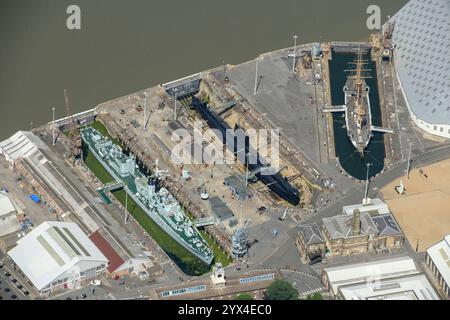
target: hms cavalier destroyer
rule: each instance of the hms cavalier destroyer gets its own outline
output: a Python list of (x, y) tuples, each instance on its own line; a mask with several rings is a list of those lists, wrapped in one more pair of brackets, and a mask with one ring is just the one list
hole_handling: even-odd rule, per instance
[(372, 132), (372, 124), (370, 100), (369, 97), (370, 89), (365, 80), (368, 76), (364, 76), (364, 72), (370, 71), (362, 67), (367, 64), (362, 58), (362, 54), (360, 50), (356, 61), (351, 63), (356, 65), (356, 70), (346, 70), (351, 72), (354, 74), (349, 75), (343, 90), (345, 97), (345, 117), (347, 133), (350, 140), (362, 158), (364, 155), (364, 150), (368, 145), (373, 135)]
[(88, 146), (89, 150), (115, 180), (104, 187), (112, 189), (123, 186), (125, 191), (144, 211), (147, 215), (175, 240), (194, 255), (209, 265), (213, 259), (213, 254), (206, 242), (193, 224), (185, 215), (182, 209), (174, 197), (166, 188), (160, 187), (158, 182), (162, 175), (160, 171), (156, 170), (155, 174), (150, 178), (142, 174), (138, 169), (133, 155), (128, 156), (123, 153), (120, 147), (116, 145), (110, 140), (102, 135), (95, 129), (88, 127), (80, 130), (83, 142)]

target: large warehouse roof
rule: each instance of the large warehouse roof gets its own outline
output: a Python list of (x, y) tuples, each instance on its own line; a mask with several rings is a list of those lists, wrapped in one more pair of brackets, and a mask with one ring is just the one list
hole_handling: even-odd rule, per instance
[(44, 222), (17, 242), (17, 246), (8, 252), (8, 254), (31, 281), (38, 290), (41, 290), (64, 273), (74, 269), (78, 266), (81, 269), (89, 268), (96, 264), (107, 264), (108, 260), (75, 223), (57, 222)]
[(412, 113), (420, 119), (430, 124), (450, 125), (450, 11), (450, 0), (411, 0), (389, 21), (395, 23), (392, 39), (395, 46), (395, 57), (397, 71)]

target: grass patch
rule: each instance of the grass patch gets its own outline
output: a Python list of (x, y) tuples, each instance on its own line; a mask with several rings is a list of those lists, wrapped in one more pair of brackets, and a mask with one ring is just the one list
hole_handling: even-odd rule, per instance
[(229, 257), (227, 253), (223, 251), (223, 250), (209, 235), (205, 230), (199, 230), (199, 231), (213, 252), (214, 257), (214, 261), (218, 263), (221, 263), (223, 267), (227, 266), (232, 262), (232, 258)]
[(87, 146), (83, 142), (83, 159), (85, 164), (98, 179), (104, 184), (114, 181), (114, 179), (109, 173), (95, 157), (89, 150)]

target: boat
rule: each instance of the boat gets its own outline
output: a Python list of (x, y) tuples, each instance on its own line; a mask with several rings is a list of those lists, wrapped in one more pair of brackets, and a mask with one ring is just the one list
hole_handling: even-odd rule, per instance
[(149, 217), (171, 237), (195, 256), (208, 265), (210, 265), (213, 259), (213, 254), (207, 243), (196, 228), (184, 213), (180, 205), (171, 193), (159, 183), (162, 178), (158, 170), (150, 177), (143, 174), (138, 168), (134, 154), (126, 155), (119, 146), (115, 144), (92, 127), (87, 127), (80, 130), (81, 136), (84, 143), (88, 146), (89, 150), (115, 180), (112, 184), (123, 186), (125, 191), (141, 208)]
[(362, 58), (362, 53), (359, 49), (356, 61), (351, 63), (357, 66), (354, 70), (346, 70), (352, 73), (348, 76), (343, 90), (345, 97), (345, 125), (348, 137), (353, 145), (356, 149), (361, 157), (364, 157), (364, 152), (373, 136), (372, 129), (372, 121), (370, 101), (370, 89), (365, 80), (365, 79), (370, 77), (364, 74), (370, 70), (363, 68), (367, 64)]

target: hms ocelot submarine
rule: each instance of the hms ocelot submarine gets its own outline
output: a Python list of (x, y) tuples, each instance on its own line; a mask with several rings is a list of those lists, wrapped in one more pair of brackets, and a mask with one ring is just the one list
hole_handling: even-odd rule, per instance
[[(284, 200), (293, 205), (297, 205), (300, 200), (299, 191), (295, 188), (281, 175), (279, 171), (275, 171), (259, 154), (250, 144), (248, 135), (240, 128), (231, 129), (226, 122), (222, 119), (203, 102), (194, 96), (192, 100), (192, 108), (200, 113), (202, 117), (207, 123), (211, 129), (215, 129), (220, 132), (222, 141), (234, 154), (239, 160), (247, 166), (249, 171), (253, 172), (256, 178), (262, 182), (274, 193)], [(246, 141), (243, 149), (242, 147), (242, 140)]]

